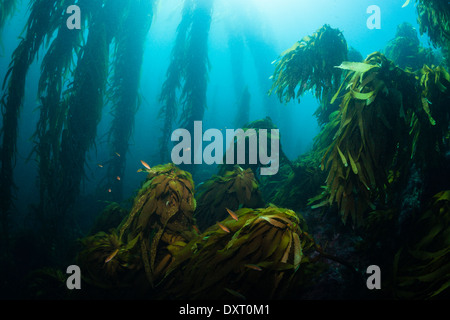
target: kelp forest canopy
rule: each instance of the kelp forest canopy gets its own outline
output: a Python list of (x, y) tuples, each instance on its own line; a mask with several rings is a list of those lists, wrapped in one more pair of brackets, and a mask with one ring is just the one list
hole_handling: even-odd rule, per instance
[[(287, 158), (280, 134), (280, 172), (274, 176), (261, 176), (257, 164), (219, 164), (214, 175), (193, 166), (171, 164), (172, 132), (178, 125), (193, 133), (194, 121), (202, 121), (208, 107), (208, 86), (211, 67), (209, 36), (218, 0), (183, 0), (167, 69), (157, 89), (159, 98), (145, 106), (157, 110), (154, 122), (159, 122), (158, 153), (151, 166), (142, 159), (142, 183), (132, 196), (124, 192), (123, 182), (138, 109), (142, 107), (141, 84), (146, 48), (161, 0), (79, 0), (75, 3), (84, 9), (81, 24), (89, 31), (71, 30), (66, 26), (67, 10), (74, 0), (30, 0), (28, 19), (4, 77), (0, 103), (2, 112), (0, 170), (0, 260), (11, 271), (16, 267), (15, 256), (23, 257), (28, 241), (14, 236), (11, 221), (15, 203), (19, 121), (24, 104), (28, 74), (33, 63), (39, 63), (36, 113), (30, 158), (36, 162), (39, 202), (32, 205), (28, 219), (34, 222), (40, 245), (45, 248), (41, 263), (51, 267), (37, 270), (29, 291), (45, 297), (58, 291), (63, 277), (58, 267), (72, 261), (83, 267), (88, 297), (136, 297), (193, 299), (313, 297), (308, 288), (345, 268), (345, 279), (360, 284), (365, 265), (375, 259), (387, 272), (383, 284), (391, 290), (378, 296), (386, 298), (421, 298), (448, 297), (450, 284), (449, 242), (450, 222), (449, 160), (450, 148), (450, 7), (440, 0), (416, 0), (419, 31), (407, 22), (399, 24), (394, 38), (381, 50), (364, 57), (346, 40), (344, 32), (326, 23), (310, 35), (299, 34), (299, 41), (265, 64), (270, 45), (261, 41), (260, 47), (242, 34), (231, 34), (229, 44), (237, 112), (232, 120), (245, 131), (277, 129), (277, 123), (268, 117), (251, 122), (250, 110), (254, 100), (244, 73), (243, 47), (249, 46), (255, 64), (272, 72), (257, 76), (261, 87), (270, 82), (266, 95), (284, 104), (292, 102), (301, 109), (304, 95), (311, 94), (319, 105), (314, 113), (319, 130), (310, 149), (294, 160)], [(108, 160), (94, 165), (104, 170), (92, 196), (104, 205), (89, 233), (81, 235), (74, 230), (77, 201), (92, 165), (89, 156), (99, 138), (99, 125), (110, 107), (107, 139)], [(18, 0), (0, 0), (0, 40), (6, 21), (13, 16)], [(418, 33), (428, 35), (434, 48), (423, 47)], [(267, 48), (264, 58), (256, 59), (256, 48)], [(52, 288), (36, 289), (47, 279)]]

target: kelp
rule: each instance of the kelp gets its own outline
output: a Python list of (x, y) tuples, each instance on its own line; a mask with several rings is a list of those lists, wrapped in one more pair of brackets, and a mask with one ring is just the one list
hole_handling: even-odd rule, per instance
[(433, 43), (438, 46), (445, 46), (450, 40), (450, 9), (448, 5), (445, 1), (433, 0), (416, 0), (417, 4), (417, 15), (421, 34), (427, 33)]
[(429, 65), (436, 64), (437, 58), (431, 48), (424, 48), (420, 43), (416, 29), (410, 24), (405, 22), (397, 26), (396, 34), (394, 39), (390, 40), (386, 46), (385, 51), (386, 57), (394, 62), (398, 66), (403, 69), (409, 68), (415, 71), (423, 67), (424, 64)]
[(212, 225), (216, 222), (225, 219), (228, 215), (227, 209), (234, 211), (242, 207), (249, 208), (256, 208), (263, 207), (264, 204), (258, 184), (251, 169), (249, 168), (245, 170), (236, 165), (234, 170), (225, 172), (223, 175), (215, 176), (203, 183), (197, 190), (197, 207), (195, 213), (195, 217), (199, 227), (203, 230)]
[(61, 167), (62, 179), (58, 199), (58, 208), (63, 211), (59, 214), (59, 219), (63, 218), (66, 208), (70, 206), (79, 193), (80, 184), (84, 176), (85, 157), (89, 149), (94, 145), (97, 131), (97, 126), (101, 119), (107, 80), (108, 78), (109, 46), (112, 40), (112, 34), (108, 31), (109, 19), (116, 17), (112, 12), (115, 8), (113, 1), (104, 6), (100, 3), (96, 3), (88, 37), (78, 59), (76, 68), (73, 74), (73, 81), (64, 94), (66, 98), (67, 107), (67, 116), (61, 139), (60, 163)]
[(16, 0), (0, 0), (0, 44), (2, 44), (2, 38), (1, 34), (5, 25), (9, 18), (11, 18), (16, 10), (17, 2)]
[(250, 104), (251, 96), (247, 86), (245, 86), (245, 87), (242, 91), (238, 104), (238, 109), (235, 117), (235, 121), (236, 128), (240, 128), (241, 127), (249, 122)]
[(133, 241), (123, 242), (120, 238), (116, 230), (113, 229), (108, 233), (102, 231), (81, 240), (81, 244), (83, 248), (77, 256), (77, 263), (83, 271), (83, 280), (91, 285), (103, 288), (126, 287), (130, 285), (129, 277), (132, 272), (142, 269), (142, 262), (139, 256), (139, 249), (136, 237)]
[(315, 197), (319, 191), (326, 176), (320, 168), (320, 159), (315, 151), (310, 151), (298, 157), (298, 158), (294, 163), (294, 169), (289, 170), (287, 175), (280, 183), (280, 185), (276, 184), (271, 186), (274, 191), (273, 197), (269, 201), (277, 206), (290, 208), (293, 210), (303, 210), (309, 205), (309, 199)]
[(449, 297), (450, 276), (450, 190), (445, 190), (440, 192), (433, 196), (425, 212), (416, 217), (412, 227), (412, 231), (404, 246), (398, 250), (394, 260), (394, 293), (396, 298), (403, 299), (437, 299)]
[[(447, 97), (448, 73), (441, 67), (432, 67), (424, 66), (420, 71), (419, 76), (411, 72), (402, 70), (380, 53), (372, 53), (363, 63), (343, 62), (338, 68), (349, 70), (345, 80), (333, 98), (332, 102), (340, 97), (342, 88), (346, 90), (337, 113), (328, 125), (326, 136), (318, 142), (322, 146), (330, 143), (323, 157), (322, 170), (328, 169), (327, 189), (319, 195), (311, 199), (311, 203), (323, 200), (312, 208), (336, 204), (344, 222), (351, 216), (354, 225), (362, 225), (364, 213), (375, 210), (384, 210), (397, 204), (399, 200), (395, 195), (394, 190), (400, 190), (412, 162), (423, 168), (431, 165), (436, 157), (441, 159), (445, 153), (443, 143), (448, 125), (448, 112), (445, 107)], [(432, 91), (442, 126), (439, 130), (434, 130), (434, 124), (429, 105)], [(426, 159), (433, 151), (436, 156)], [(392, 175), (402, 178), (391, 179)], [(335, 132), (332, 141), (329, 137)], [(440, 167), (434, 163), (434, 168)], [(421, 149), (418, 154), (417, 148)]]
[(193, 194), (194, 190), (191, 174), (181, 170), (172, 164), (155, 166), (150, 170), (145, 171), (148, 175), (137, 195), (132, 208), (129, 213), (118, 226), (107, 233), (102, 231), (81, 241), (85, 246), (78, 256), (78, 261), (83, 269), (88, 270), (85, 274), (86, 281), (98, 287), (118, 287), (122, 286), (131, 287), (136, 285), (132, 279), (141, 279), (138, 287), (147, 292), (157, 285), (159, 280), (163, 277), (168, 266), (172, 262), (174, 251), (167, 249), (186, 244), (197, 235), (194, 228), (195, 222), (193, 218), (196, 202)]
[(2, 116), (3, 123), (1, 132), (2, 138), (1, 152), (0, 191), (0, 217), (3, 228), (2, 234), (7, 238), (8, 234), (7, 226), (8, 220), (8, 212), (13, 202), (14, 197), (12, 189), (14, 185), (13, 176), (13, 171), (15, 162), (18, 126), (18, 120), (23, 104), (25, 89), (25, 83), (28, 70), (35, 58), (39, 50), (60, 25), (63, 12), (67, 7), (62, 5), (66, 3), (63, 1), (51, 2), (43, 0), (35, 0), (30, 3), (30, 14), (28, 18), (24, 36), (15, 50), (12, 55), (12, 60), (3, 82), (2, 90), (4, 90), (0, 103), (2, 111)]
[(129, 215), (120, 227), (120, 240), (128, 242), (138, 238), (140, 253), (148, 280), (153, 286), (163, 274), (172, 259), (173, 252), (168, 251), (168, 246), (188, 242), (197, 234), (194, 228), (195, 222), (193, 216), (196, 205), (194, 194), (194, 186), (191, 174), (182, 170), (171, 164), (152, 167), (146, 180), (138, 194)]
[(410, 122), (410, 133), (412, 137), (412, 146), (411, 157), (417, 160), (427, 171), (436, 169), (443, 165), (444, 156), (449, 144), (447, 137), (450, 120), (450, 113), (448, 109), (448, 104), (450, 100), (450, 75), (442, 66), (436, 66), (429, 67), (425, 64), (416, 77), (420, 80), (421, 94), (419, 98), (418, 106), (415, 111), (409, 118)]
[[(121, 25), (115, 38), (115, 46), (113, 66), (113, 74), (109, 91), (110, 99), (113, 105), (112, 110), (113, 119), (110, 127), (109, 134), (111, 160), (107, 164), (106, 173), (104, 177), (105, 182), (101, 184), (103, 190), (112, 190), (107, 196), (119, 202), (122, 197), (123, 182), (116, 180), (117, 176), (123, 181), (125, 169), (129, 140), (132, 134), (134, 126), (134, 118), (140, 103), (139, 94), (140, 77), (142, 66), (145, 41), (152, 22), (155, 1), (133, 0), (124, 4), (121, 10), (124, 15), (121, 21)], [(120, 157), (113, 156), (117, 153), (120, 154)], [(132, 38), (129, 34), (133, 34)]]
[[(228, 164), (226, 160), (226, 153), (224, 156), (223, 163), (218, 166), (218, 175), (224, 175), (225, 172), (234, 170), (234, 164), (238, 164), (245, 170), (250, 168), (259, 180), (259, 170), (262, 164), (258, 163), (254, 164), (250, 163), (249, 158), (249, 153), (250, 149), (249, 145), (252, 134), (246, 132), (250, 129), (255, 130), (255, 134), (259, 136), (259, 129), (265, 129), (267, 134), (267, 140), (275, 139), (280, 140), (280, 135), (278, 134), (272, 136), (272, 129), (277, 129), (277, 126), (275, 125), (270, 117), (265, 117), (265, 118), (253, 121), (244, 125), (242, 129), (246, 135), (244, 138), (245, 140), (245, 163), (238, 163), (238, 153), (237, 151), (238, 137), (235, 137), (234, 144), (234, 151), (235, 149), (233, 164)], [(281, 143), (279, 143), (279, 163), (281, 167), (286, 164), (292, 167), (292, 163), (283, 151)], [(269, 141), (267, 144), (267, 155), (271, 155), (271, 144)]]
[(166, 275), (162, 293), (167, 297), (174, 299), (276, 299), (282, 298), (289, 288), (292, 278), (299, 269), (311, 262), (310, 256), (314, 249), (314, 240), (298, 226), (300, 217), (290, 210), (271, 206), (263, 209), (255, 209), (243, 208), (237, 211), (238, 221), (230, 217), (220, 222), (230, 231), (225, 231), (217, 224), (210, 227), (199, 237), (186, 244), (176, 255)]
[[(192, 13), (192, 21), (190, 31), (187, 35), (187, 43), (184, 54), (185, 58), (185, 64), (184, 83), (181, 90), (180, 99), (181, 106), (180, 123), (181, 127), (186, 129), (190, 132), (193, 132), (194, 121), (201, 121), (207, 106), (206, 92), (207, 88), (209, 67), (208, 48), (208, 37), (211, 24), (214, 0), (200, 0), (195, 2), (195, 7)], [(196, 166), (191, 166), (189, 171), (194, 172)]]
[[(39, 183), (40, 201), (36, 212), (43, 224), (55, 224), (57, 219), (57, 202), (59, 189), (61, 185), (61, 167), (60, 163), (61, 139), (66, 120), (68, 105), (64, 99), (63, 94), (70, 79), (70, 73), (75, 64), (74, 58), (80, 53), (80, 49), (84, 40), (82, 30), (69, 30), (65, 25), (64, 15), (61, 15), (56, 35), (43, 57), (41, 65), (41, 72), (38, 84), (38, 98), (40, 102), (39, 109), (40, 115), (33, 138), (34, 146), (30, 157), (34, 155), (39, 167)], [(91, 17), (91, 4), (82, 1), (78, 4), (84, 7), (84, 18), (81, 24), (85, 24)], [(64, 6), (59, 9), (64, 10)]]
[[(214, 0), (202, 0), (198, 1), (186, 0), (183, 12), (183, 16), (178, 29), (178, 33), (175, 46), (172, 52), (172, 58), (171, 63), (167, 72), (167, 78), (163, 86), (160, 99), (163, 105), (160, 111), (160, 116), (165, 116), (163, 131), (163, 135), (160, 141), (160, 148), (162, 157), (167, 158), (167, 142), (168, 144), (172, 124), (177, 114), (177, 107), (178, 101), (181, 106), (180, 125), (193, 133), (194, 121), (202, 121), (206, 105), (206, 92), (208, 80), (209, 63), (208, 52), (208, 39)], [(177, 88), (181, 90), (179, 98), (177, 100)]]
[(449, 22), (450, 14), (450, 10), (448, 6), (445, 2), (437, 0), (418, 0), (417, 9), (417, 19), (420, 26), (420, 34), (427, 34), (434, 46), (440, 48), (445, 60), (447, 68), (450, 68), (450, 26)]
[(306, 92), (311, 90), (321, 103), (315, 115), (320, 119), (326, 119), (331, 112), (326, 110), (332, 94), (337, 90), (341, 81), (341, 70), (334, 68), (347, 59), (347, 43), (340, 30), (331, 28), (329, 25), (324, 25), (311, 36), (307, 36), (297, 42), (289, 49), (282, 53), (280, 57), (275, 62), (275, 69), (272, 78), (273, 83), (269, 94), (275, 93), (281, 102), (287, 103), (292, 99), (296, 99), (300, 102), (300, 97)]
[(244, 68), (244, 59), (245, 39), (244, 35), (233, 30), (235, 32), (228, 37), (228, 44), (232, 75), (234, 92), (237, 108), (235, 119), (235, 126), (238, 128), (249, 122), (248, 115), (250, 96), (248, 90), (248, 86), (245, 85)]
[(182, 15), (182, 19), (177, 28), (177, 36), (174, 46), (172, 50), (170, 64), (166, 72), (166, 78), (162, 86), (159, 101), (162, 105), (159, 112), (158, 117), (161, 118), (163, 117), (164, 123), (162, 130), (162, 135), (159, 142), (160, 156), (163, 163), (169, 160), (168, 146), (173, 125), (176, 121), (178, 105), (178, 100), (177, 91), (181, 88), (185, 65), (185, 57), (184, 53), (187, 39), (187, 33), (189, 30), (192, 20), (193, 1), (185, 0)]
[(106, 206), (96, 218), (90, 230), (89, 234), (93, 235), (97, 233), (102, 231), (107, 232), (113, 229), (117, 228), (125, 217), (126, 217), (130, 211), (124, 208), (119, 204), (115, 202), (111, 202)]
[[(322, 169), (328, 168), (327, 187), (329, 193), (324, 201), (314, 207), (336, 203), (344, 221), (351, 215), (354, 224), (358, 225), (362, 223), (363, 212), (375, 208), (375, 199), (382, 204), (386, 202), (387, 168), (394, 166), (394, 160), (398, 157), (399, 143), (402, 145), (407, 127), (401, 115), (405, 108), (413, 108), (415, 102), (407, 96), (415, 92), (414, 74), (406, 73), (397, 67), (380, 53), (374, 53), (367, 58), (364, 63), (343, 63), (338, 67), (350, 71), (346, 78), (350, 78), (346, 88), (347, 92), (344, 96), (339, 111), (339, 127), (330, 146), (324, 155), (322, 162)], [(341, 91), (338, 91), (333, 99), (337, 98)]]

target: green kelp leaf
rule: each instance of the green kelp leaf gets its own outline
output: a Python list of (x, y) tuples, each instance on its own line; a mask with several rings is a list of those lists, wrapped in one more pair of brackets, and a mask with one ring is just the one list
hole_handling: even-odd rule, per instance
[(427, 114), (429, 118), (430, 123), (434, 126), (435, 124), (436, 126), (436, 122), (433, 118), (430, 111), (428, 99), (424, 97), (422, 97), (422, 105), (424, 110)]
[(334, 67), (336, 68), (345, 69), (343, 70), (348, 70), (356, 72), (364, 73), (376, 67), (378, 67), (377, 65), (367, 64), (368, 63), (353, 62), (345, 61), (341, 63), (341, 65)]
[(344, 155), (340, 149), (338, 145), (337, 148), (337, 150), (345, 167), (348, 167), (348, 164), (346, 159)]
[(365, 101), (371, 99), (375, 92), (375, 90), (372, 91), (367, 93), (363, 93), (352, 90), (351, 89), (352, 96), (356, 99)]
[(299, 41), (297, 41), (292, 47), (288, 49), (283, 52), (282, 52), (280, 56), (282, 57), (291, 52), (296, 50), (297, 48), (301, 46), (301, 42)]
[(350, 162), (352, 170), (357, 176), (358, 173), (358, 169), (355, 162), (354, 161), (349, 151), (347, 149), (347, 152)]
[(288, 263), (269, 261), (258, 262), (258, 266), (262, 268), (271, 270), (276, 271), (284, 271), (292, 269), (295, 269), (295, 265)]

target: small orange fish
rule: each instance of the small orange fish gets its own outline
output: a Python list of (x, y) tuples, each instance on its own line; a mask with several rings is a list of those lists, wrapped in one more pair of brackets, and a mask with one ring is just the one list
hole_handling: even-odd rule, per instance
[(108, 192), (111, 193), (113, 191), (110, 189), (108, 189)]
[(103, 168), (103, 165), (99, 164), (98, 163), (98, 167)]
[(119, 153), (115, 152), (115, 153), (119, 158), (121, 155)]
[(228, 233), (230, 233), (230, 230), (222, 224), (219, 222), (217, 222), (217, 225), (223, 230)]
[(151, 170), (151, 168), (145, 161), (141, 160), (140, 160), (143, 166), (149, 170)]
[(117, 176), (116, 178), (119, 182), (121, 180), (120, 176)]
[(112, 255), (110, 255), (105, 259), (105, 263), (107, 263), (111, 261), (117, 254), (119, 250), (120, 249), (117, 249), (110, 254)]
[(258, 271), (262, 271), (262, 268), (257, 265), (253, 264), (246, 264), (245, 267)]
[(234, 220), (238, 221), (238, 218), (236, 214), (231, 210), (227, 208), (226, 209), (229, 214)]
[(195, 224), (193, 227), (193, 229), (198, 233), (196, 234), (200, 234), (201, 233), (199, 229)]

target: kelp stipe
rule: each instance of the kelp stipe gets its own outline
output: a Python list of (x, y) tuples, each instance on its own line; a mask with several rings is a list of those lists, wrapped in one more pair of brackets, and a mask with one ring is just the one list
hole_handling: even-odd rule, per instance
[[(214, 0), (204, 0), (196, 1), (188, 0), (184, 2), (183, 16), (177, 31), (178, 31), (176, 42), (173, 50), (171, 63), (167, 72), (167, 78), (163, 86), (160, 99), (164, 106), (160, 109), (160, 116), (164, 115), (164, 120), (163, 135), (160, 141), (160, 148), (163, 161), (167, 161), (168, 154), (167, 149), (173, 122), (178, 113), (176, 104), (180, 103), (180, 126), (187, 129), (192, 132), (194, 121), (202, 121), (206, 106), (206, 92), (208, 80), (209, 63), (208, 52), (208, 39), (212, 13), (213, 12)], [(177, 90), (179, 87), (181, 91), (177, 99)]]

